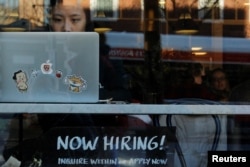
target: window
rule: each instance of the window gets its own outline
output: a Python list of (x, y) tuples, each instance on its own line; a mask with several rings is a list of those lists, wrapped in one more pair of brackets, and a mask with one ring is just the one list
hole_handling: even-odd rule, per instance
[[(79, 91), (76, 96), (81, 97), (82, 79), (87, 77), (78, 75), (79, 71), (66, 70), (72, 67), (82, 65), (80, 61), (72, 61), (88, 54), (83, 43), (62, 37), (54, 38), (50, 35), (45, 37), (48, 42), (39, 38), (38, 42), (26, 32), (28, 38), (16, 39), (18, 35), (13, 33), (13, 39), (3, 40), (4, 32), (0, 33), (0, 167), (7, 159), (3, 153), (14, 154), (11, 158), (22, 155), (20, 162), (26, 166), (38, 166), (42, 161), (42, 166), (143, 166), (148, 167), (153, 166), (196, 167), (225, 165), (221, 161), (234, 161), (236, 156), (241, 161), (249, 160), (250, 144), (250, 13), (250, 0), (92, 0), (67, 0), (69, 2), (83, 2), (87, 20), (93, 22), (93, 28), (108, 28), (101, 31), (93, 29), (99, 33), (99, 45), (100, 63), (98, 68), (100, 80), (99, 102), (87, 104), (83, 102), (64, 103), (59, 96), (56, 101), (42, 102), (35, 102), (30, 93), (38, 83), (39, 89), (62, 93), (64, 100), (69, 95), (60, 90), (68, 91), (70, 96), (73, 92), (68, 89)], [(7, 25), (7, 21), (27, 19), (33, 24), (25, 31), (39, 32), (47, 31), (50, 27), (51, 9), (50, 0), (0, 0), (0, 31), (14, 31), (16, 24)], [(32, 103), (10, 102), (6, 101), (3, 95), (8, 90), (19, 93), (23, 96), (32, 98)], [(190, 13), (195, 24), (189, 24), (189, 19), (183, 20), (184, 29), (199, 29), (196, 33), (191, 32), (176, 34), (180, 14)], [(53, 73), (45, 76), (40, 69), (41, 64), (46, 63), (46, 57), (52, 60)], [(227, 166), (246, 166), (250, 163), (231, 162), (226, 162)], [(36, 60), (31, 57), (32, 50), (36, 53), (44, 50), (45, 54), (36, 54)], [(9, 67), (11, 63), (15, 63), (17, 69), (4, 68), (3, 64)], [(58, 55), (64, 64), (60, 65), (54, 61)], [(68, 82), (70, 74), (79, 76), (72, 79), (72, 84)], [(40, 63), (32, 69), (33, 62), (40, 59)], [(19, 82), (15, 79), (19, 75), (23, 80)], [(34, 82), (35, 78), (40, 76), (40, 81)], [(63, 9), (74, 9), (74, 5)], [(221, 163), (211, 163), (212, 159)], [(82, 49), (76, 51), (78, 44)], [(23, 92), (28, 86), (29, 92)], [(5, 81), (9, 84), (3, 87)], [(4, 59), (1, 55), (8, 55)], [(1, 72), (8, 72), (4, 76)], [(46, 95), (47, 101), (51, 97)], [(40, 45), (35, 48), (33, 44)], [(66, 0), (56, 0), (62, 2)]]
[(199, 19), (214, 20), (223, 19), (223, 18), (224, 0), (199, 0), (198, 3), (198, 15)]
[(0, 0), (0, 18), (1, 24), (9, 24), (14, 21), (19, 17), (18, 10), (18, 0), (10, 0), (6, 1)]
[(90, 1), (91, 19), (94, 20), (117, 20), (118, 16), (118, 0), (92, 0)]

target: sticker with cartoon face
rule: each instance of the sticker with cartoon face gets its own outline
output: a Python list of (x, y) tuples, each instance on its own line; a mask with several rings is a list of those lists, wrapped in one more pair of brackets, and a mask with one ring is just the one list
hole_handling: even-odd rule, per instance
[(18, 70), (20, 71), (15, 72), (13, 76), (13, 80), (15, 80), (16, 84), (17, 87), (20, 92), (25, 92), (28, 90), (28, 86), (27, 82), (28, 80), (26, 73), (21, 70)]
[(51, 61), (47, 60), (46, 63), (42, 63), (41, 66), (41, 70), (43, 74), (52, 74), (53, 72), (52, 65), (53, 64), (49, 62)]
[(75, 93), (78, 93), (83, 92), (81, 91), (87, 88), (87, 84), (85, 80), (80, 76), (72, 75), (70, 75), (65, 78), (65, 83), (69, 86), (69, 90)]

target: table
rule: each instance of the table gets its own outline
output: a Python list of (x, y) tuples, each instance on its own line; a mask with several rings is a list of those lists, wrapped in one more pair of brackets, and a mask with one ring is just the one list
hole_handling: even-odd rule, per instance
[(250, 105), (228, 105), (224, 104), (220, 105), (199, 104), (195, 105), (187, 105), (177, 104), (179, 105), (171, 104), (112, 104), (76, 104), (44, 103), (0, 103), (0, 113), (6, 114), (15, 113), (79, 113), (102, 114), (221, 114), (230, 115), (245, 114), (250, 115)]

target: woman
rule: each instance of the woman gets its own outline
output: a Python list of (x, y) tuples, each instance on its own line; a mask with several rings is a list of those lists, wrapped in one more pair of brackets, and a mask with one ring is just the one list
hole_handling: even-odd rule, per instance
[(52, 0), (50, 1), (51, 9), (51, 22), (50, 27), (52, 31), (59, 32), (76, 32), (89, 31), (93, 31), (93, 25), (90, 21), (90, 14), (87, 12), (90, 10), (84, 9), (84, 4), (82, 0)]
[[(51, 18), (51, 30), (58, 32), (89, 31), (93, 31), (93, 26), (91, 23), (88, 11), (90, 10), (84, 9), (84, 5), (83, 1), (79, 0), (51, 0), (52, 17)], [(105, 34), (99, 34), (100, 36), (100, 82), (104, 89), (101, 89), (99, 95), (101, 99), (109, 98), (111, 97), (117, 101), (130, 101), (131, 95), (129, 91), (124, 88), (123, 77), (123, 73), (122, 75), (118, 72), (122, 70), (121, 66), (117, 63), (115, 64), (109, 60), (108, 56), (108, 52), (110, 48), (106, 43), (106, 38)], [(93, 120), (95, 125), (105, 125), (111, 126), (115, 125), (126, 126), (133, 126), (135, 121), (137, 125), (142, 123), (140, 118), (135, 118), (124, 116), (118, 116), (116, 120), (115, 115), (90, 115)], [(144, 122), (142, 124), (144, 127)], [(132, 121), (129, 120), (132, 119)]]
[[(56, 32), (76, 32), (93, 31), (93, 25), (90, 21), (89, 17), (88, 10), (84, 8), (84, 1), (80, 0), (51, 0), (51, 17), (50, 30)], [(114, 115), (100, 115), (94, 114), (96, 115), (84, 114), (39, 114), (39, 121), (44, 131), (48, 131), (50, 129), (54, 127), (73, 127), (80, 126), (78, 127), (87, 126), (112, 126), (116, 125), (116, 120)], [(100, 57), (100, 65), (105, 65)], [(106, 97), (109, 98), (111, 97)]]
[[(90, 20), (89, 10), (85, 9), (84, 6), (83, 0), (51, 0), (51, 23), (50, 30), (57, 32), (74, 32), (93, 31), (93, 25)], [(130, 95), (128, 91), (124, 90), (123, 81), (123, 77), (119, 73), (121, 67), (117, 67), (108, 57), (108, 53), (110, 48), (106, 43), (106, 37), (102, 32), (100, 35), (100, 81), (101, 85), (105, 88), (105, 91), (102, 90), (100, 93), (100, 97), (101, 99), (113, 97), (114, 100), (125, 101), (129, 99)]]

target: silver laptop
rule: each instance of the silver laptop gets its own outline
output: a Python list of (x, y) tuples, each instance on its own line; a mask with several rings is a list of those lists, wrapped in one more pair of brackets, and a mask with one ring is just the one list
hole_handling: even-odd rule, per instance
[(99, 37), (97, 33), (93, 32), (71, 32), (69, 33), (63, 32), (0, 32), (0, 102), (25, 102), (74, 103), (93, 103), (98, 102), (99, 98)]

